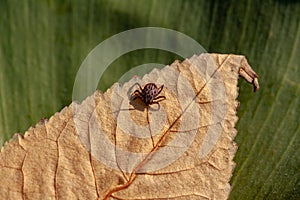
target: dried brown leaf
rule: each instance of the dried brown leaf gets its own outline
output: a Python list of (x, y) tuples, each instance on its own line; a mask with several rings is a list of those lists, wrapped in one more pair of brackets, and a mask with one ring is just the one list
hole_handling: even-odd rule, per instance
[[(24, 136), (18, 134), (2, 148), (0, 156), (0, 175), (2, 182), (0, 186), (0, 199), (161, 199), (227, 199), (231, 189), (229, 182), (235, 165), (232, 161), (237, 148), (233, 140), (237, 132), (234, 127), (238, 119), (236, 115), (238, 90), (237, 85), (239, 75), (243, 76), (246, 80), (254, 85), (255, 92), (259, 87), (256, 74), (248, 64), (244, 56), (212, 54), (202, 54), (186, 60), (181, 63), (177, 61), (161, 70), (155, 70), (141, 79), (133, 79), (121, 87), (117, 84), (113, 85), (105, 94), (97, 91), (80, 104), (74, 103), (53, 116), (47, 121), (43, 119), (34, 127), (29, 129)], [(165, 86), (162, 92), (166, 99), (149, 107), (145, 107), (140, 100), (131, 101), (131, 95), (137, 87), (136, 81), (143, 85), (150, 82)]]

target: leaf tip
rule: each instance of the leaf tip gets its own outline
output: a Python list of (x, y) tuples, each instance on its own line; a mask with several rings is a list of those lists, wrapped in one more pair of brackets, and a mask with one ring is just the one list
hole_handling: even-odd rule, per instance
[(250, 83), (252, 83), (254, 88), (254, 92), (258, 91), (260, 87), (259, 86), (258, 80), (258, 76), (254, 70), (251, 67), (248, 63), (246, 58), (244, 56), (241, 62), (241, 68), (239, 70), (239, 75), (244, 78), (244, 79)]

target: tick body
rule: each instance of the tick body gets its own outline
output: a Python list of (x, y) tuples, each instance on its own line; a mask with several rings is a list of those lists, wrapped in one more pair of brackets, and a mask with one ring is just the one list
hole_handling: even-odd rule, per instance
[(164, 85), (162, 85), (159, 87), (157, 87), (157, 85), (153, 83), (149, 83), (147, 84), (142, 88), (140, 84), (139, 83), (135, 83), (139, 86), (139, 89), (134, 91), (134, 99), (139, 98), (144, 102), (146, 106), (148, 106), (154, 104), (159, 104), (159, 102), (167, 98), (164, 96), (159, 96), (159, 95), (163, 89)]

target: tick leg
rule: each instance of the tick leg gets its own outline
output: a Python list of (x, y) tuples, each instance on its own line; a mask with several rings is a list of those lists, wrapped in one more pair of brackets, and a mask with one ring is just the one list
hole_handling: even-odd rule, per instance
[(132, 98), (132, 100), (134, 100), (138, 98), (141, 98), (143, 101), (143, 94), (138, 90), (137, 90), (133, 93)]
[(163, 89), (164, 85), (162, 85), (158, 88), (158, 92), (157, 95), (159, 95)]
[(132, 95), (133, 97), (134, 95), (133, 99), (134, 98), (133, 100), (137, 98), (138, 97), (142, 98), (143, 96), (142, 90), (143, 92), (143, 90), (141, 86), (137, 81), (131, 88), (136, 85), (138, 85), (140, 90), (138, 90), (138, 89), (133, 92)]
[(166, 97), (164, 96), (159, 96), (157, 97), (156, 97), (152, 100), (158, 100), (154, 102), (152, 103), (157, 103), (166, 99)]
[(160, 109), (160, 105), (159, 102), (151, 102), (149, 105), (157, 104), (158, 106), (158, 108), (156, 109), (154, 109), (150, 107), (150, 109), (154, 111), (158, 111)]
[(201, 104), (208, 104), (214, 102), (212, 101), (200, 101), (196, 100), (195, 102)]
[(138, 95), (139, 97), (143, 97), (143, 93), (141, 91), (137, 90), (135, 90), (133, 94), (134, 95)]
[[(150, 126), (149, 127), (149, 129), (152, 142), (152, 145), (154, 148), (155, 144), (154, 139), (152, 133), (151, 126)], [(147, 106), (147, 120), (148, 124), (150, 125), (150, 124), (149, 115), (149, 111)]]
[(139, 87), (140, 91), (143, 91), (143, 89), (139, 83), (137, 82), (130, 88), (134, 88), (132, 87), (136, 85)]
[(140, 90), (136, 89), (138, 90), (135, 90), (133, 94), (136, 94), (143, 95), (143, 94)]

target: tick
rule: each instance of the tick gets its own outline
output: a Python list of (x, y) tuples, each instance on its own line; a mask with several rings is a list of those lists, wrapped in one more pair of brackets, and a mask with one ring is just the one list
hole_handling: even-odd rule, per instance
[(153, 83), (149, 83), (147, 84), (142, 88), (140, 84), (139, 83), (135, 83), (139, 86), (139, 89), (135, 90), (133, 100), (137, 99), (135, 98), (140, 98), (145, 104), (147, 106), (154, 104), (158, 104), (159, 106), (159, 102), (165, 99), (167, 98), (164, 96), (158, 96), (161, 92), (163, 89), (164, 85), (162, 85), (159, 87), (157, 87), (157, 85)]

